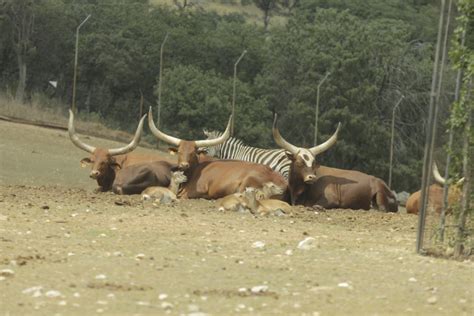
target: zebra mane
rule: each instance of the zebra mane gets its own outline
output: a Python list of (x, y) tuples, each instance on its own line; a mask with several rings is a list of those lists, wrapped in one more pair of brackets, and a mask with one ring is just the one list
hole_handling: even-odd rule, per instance
[[(211, 131), (203, 130), (204, 134), (206, 135), (208, 139), (216, 138), (222, 135), (223, 133), (223, 132), (212, 130), (214, 131)], [(225, 141), (228, 142), (232, 142), (236, 145), (247, 146), (249, 145), (246, 144), (240, 139), (232, 137), (230, 137)]]

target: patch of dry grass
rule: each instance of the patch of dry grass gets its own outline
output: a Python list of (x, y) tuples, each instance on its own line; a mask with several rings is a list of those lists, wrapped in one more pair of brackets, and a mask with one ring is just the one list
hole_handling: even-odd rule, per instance
[[(28, 121), (35, 124), (42, 125), (51, 125), (67, 129), (68, 119), (68, 106), (57, 101), (55, 101), (38, 94), (33, 95), (30, 103), (19, 103), (11, 96), (0, 93), (0, 116), (5, 116), (10, 118)], [(88, 135), (123, 142), (129, 142), (133, 136), (130, 133), (119, 130), (110, 129), (100, 122), (97, 115), (92, 114), (90, 115), (80, 115), (75, 118), (74, 124), (77, 132)], [(157, 147), (142, 140), (140, 145), (144, 147)]]

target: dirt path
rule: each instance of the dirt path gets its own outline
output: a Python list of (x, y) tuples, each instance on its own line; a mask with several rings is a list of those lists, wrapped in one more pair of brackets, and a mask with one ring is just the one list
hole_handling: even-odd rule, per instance
[[(103, 314), (112, 315), (202, 314), (223, 315), (233, 314), (290, 315), (471, 315), (473, 311), (473, 262), (461, 262), (414, 255), (417, 218), (409, 215), (347, 210), (316, 211), (299, 207), (287, 216), (258, 217), (248, 214), (216, 212), (214, 202), (201, 200), (183, 201), (175, 205), (155, 207), (149, 204), (143, 205), (138, 196), (118, 196), (108, 193), (96, 194), (91, 191), (95, 185), (78, 165), (84, 154), (73, 146), (62, 132), (33, 127), (25, 132), (14, 124), (0, 122), (0, 180), (0, 311), (6, 315), (40, 314), (83, 315)], [(298, 243), (309, 237), (315, 238), (308, 249), (298, 249)]]

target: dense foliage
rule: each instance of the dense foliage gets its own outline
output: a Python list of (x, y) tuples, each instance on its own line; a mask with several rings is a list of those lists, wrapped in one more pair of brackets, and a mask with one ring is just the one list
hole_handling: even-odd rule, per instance
[[(333, 132), (338, 121), (343, 127), (339, 144), (321, 157), (325, 165), (359, 170), (387, 179), (392, 109), (402, 94), (405, 98), (396, 112), (395, 162), (393, 187), (397, 190), (412, 190), (419, 187), (425, 123), (429, 94), (438, 11), (437, 1), (391, 1), (375, 0), (345, 1), (335, 0), (267, 1), (276, 12), (268, 12), (269, 16), (283, 11), (288, 23), (269, 27), (249, 22), (240, 14), (220, 15), (202, 10), (197, 7), (176, 9), (151, 5), (145, 0), (114, 1), (78, 0), (1, 0), (0, 8), (0, 90), (18, 92), (21, 69), (25, 68), (25, 100), (34, 92), (41, 92), (66, 104), (71, 104), (75, 38), (76, 28), (88, 14), (93, 15), (80, 30), (77, 96), (78, 111), (94, 113), (113, 126), (131, 130), (135, 126), (139, 113), (140, 94), (144, 94), (145, 108), (156, 105), (156, 90), (160, 64), (160, 47), (165, 35), (170, 34), (164, 50), (162, 98), (162, 127), (166, 131), (184, 138), (203, 137), (202, 128), (223, 129), (230, 113), (234, 63), (245, 48), (248, 52), (238, 66), (236, 135), (254, 146), (275, 147), (271, 137), (272, 112), (281, 115), (280, 127), (284, 136), (299, 146), (313, 144), (314, 112), (317, 84), (330, 71), (329, 79), (322, 85), (319, 129), (320, 141)], [(30, 17), (29, 33), (18, 33)], [(51, 80), (58, 80), (58, 86), (55, 90), (47, 83)], [(23, 19), (17, 19), (20, 12), (26, 13)], [(444, 102), (451, 102), (449, 94)]]

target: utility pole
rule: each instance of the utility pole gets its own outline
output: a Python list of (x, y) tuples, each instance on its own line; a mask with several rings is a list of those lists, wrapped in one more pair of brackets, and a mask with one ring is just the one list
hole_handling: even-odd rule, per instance
[(76, 30), (76, 37), (75, 50), (74, 71), (73, 86), (72, 107), (72, 111), (76, 113), (76, 85), (78, 58), (78, 53), (79, 35), (79, 31), (80, 29), (91, 16), (91, 14), (89, 14), (79, 25)]
[(160, 126), (161, 112), (161, 101), (162, 81), (163, 61), (163, 56), (164, 46), (166, 41), (168, 37), (168, 32), (167, 32), (163, 41), (161, 45), (160, 52), (160, 66), (159, 73), (158, 92), (157, 112), (157, 121), (156, 125), (159, 129)]
[(320, 82), (317, 87), (317, 92), (316, 103), (315, 114), (314, 133), (314, 137), (313, 146), (316, 146), (317, 144), (318, 124), (319, 114), (319, 110), (320, 88), (322, 84), (323, 84), (330, 74), (328, 71)]
[(231, 136), (233, 136), (234, 130), (235, 112), (235, 108), (236, 88), (236, 82), (237, 70), (237, 66), (241, 60), (247, 52), (247, 50), (244, 50), (234, 65), (234, 70), (233, 87), (232, 106), (232, 113), (231, 132)]
[(392, 113), (391, 132), (391, 136), (390, 155), (389, 172), (389, 176), (388, 185), (391, 189), (392, 177), (393, 162), (394, 148), (394, 142), (395, 122), (395, 114), (396, 110), (401, 102), (404, 98), (404, 95), (402, 95), (399, 100), (393, 108)]

